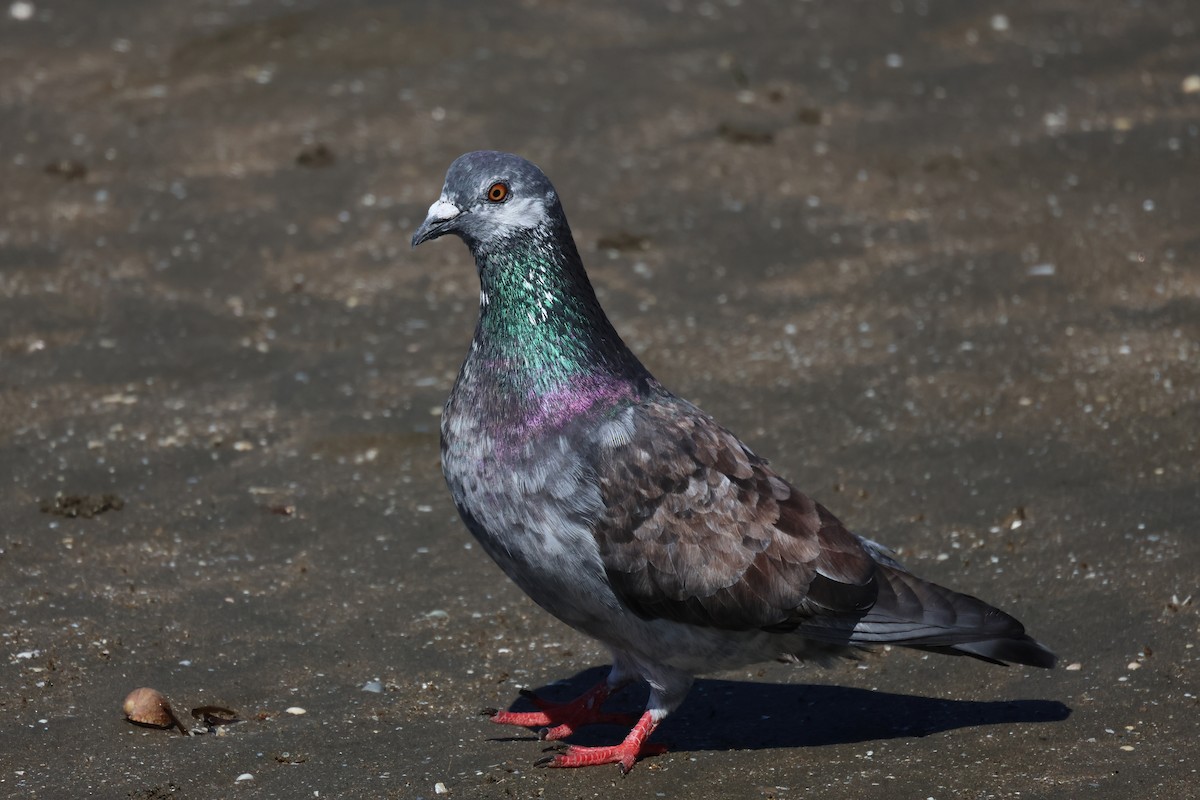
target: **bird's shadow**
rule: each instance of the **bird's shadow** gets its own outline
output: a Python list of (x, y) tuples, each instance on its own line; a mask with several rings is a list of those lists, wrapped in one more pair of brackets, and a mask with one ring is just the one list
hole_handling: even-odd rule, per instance
[[(875, 691), (833, 685), (765, 683), (702, 678), (696, 682), (684, 704), (662, 724), (654, 739), (668, 743), (672, 751), (745, 750), (819, 746), (923, 736), (954, 729), (1001, 724), (1053, 722), (1068, 719), (1072, 710), (1058, 700), (961, 701)], [(608, 668), (592, 668), (534, 691), (543, 699), (565, 703), (605, 678)], [(586, 745), (612, 744), (627, 733), (610, 725), (586, 726), (570, 738), (571, 743)], [(627, 689), (606, 703), (605, 710), (639, 713), (646, 698), (646, 689)], [(535, 706), (520, 697), (509, 710), (530, 712)], [(495, 739), (525, 738), (500, 736)]]

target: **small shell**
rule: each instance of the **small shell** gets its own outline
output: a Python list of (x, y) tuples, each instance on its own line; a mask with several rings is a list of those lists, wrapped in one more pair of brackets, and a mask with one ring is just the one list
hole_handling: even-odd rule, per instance
[(186, 731), (176, 718), (165, 696), (157, 690), (147, 687), (141, 687), (131, 692), (124, 700), (123, 709), (125, 716), (132, 722), (143, 725), (165, 728), (174, 726), (186, 733)]

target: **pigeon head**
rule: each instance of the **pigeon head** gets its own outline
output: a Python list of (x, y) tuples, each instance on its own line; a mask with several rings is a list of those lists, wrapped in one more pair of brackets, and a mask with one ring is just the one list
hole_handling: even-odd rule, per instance
[(440, 195), (412, 237), (412, 246), (451, 233), (462, 239), (472, 252), (480, 281), (480, 316), (464, 373), (469, 379), (460, 391), (487, 408), (493, 429), (530, 431), (570, 417), (580, 409), (628, 397), (645, 386), (650, 376), (621, 340), (601, 308), (585, 270), (554, 187), (538, 167), (519, 156), (491, 151), (466, 153), (451, 164)]
[(478, 255), (515, 238), (528, 237), (563, 219), (562, 209), (553, 186), (537, 166), (518, 156), (494, 151), (476, 151), (461, 156), (450, 165), (440, 196), (431, 206), (426, 218), (412, 236), (412, 247), (450, 233), (457, 235)]

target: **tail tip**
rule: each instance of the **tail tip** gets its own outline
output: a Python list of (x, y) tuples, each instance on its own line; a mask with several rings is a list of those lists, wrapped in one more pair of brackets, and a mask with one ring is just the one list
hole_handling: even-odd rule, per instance
[(1054, 668), (1059, 658), (1053, 652), (1039, 642), (1026, 635), (1020, 637), (995, 639), (955, 644), (953, 649), (967, 655), (987, 661), (1004, 665), (1017, 664), (1047, 669)]

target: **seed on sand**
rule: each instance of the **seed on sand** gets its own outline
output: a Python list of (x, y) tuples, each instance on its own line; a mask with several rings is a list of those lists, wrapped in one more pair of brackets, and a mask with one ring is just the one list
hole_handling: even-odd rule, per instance
[(188, 735), (188, 731), (175, 715), (166, 697), (160, 691), (147, 687), (140, 687), (129, 693), (123, 702), (123, 711), (127, 719), (136, 724), (150, 727), (163, 728), (175, 727), (184, 735)]

